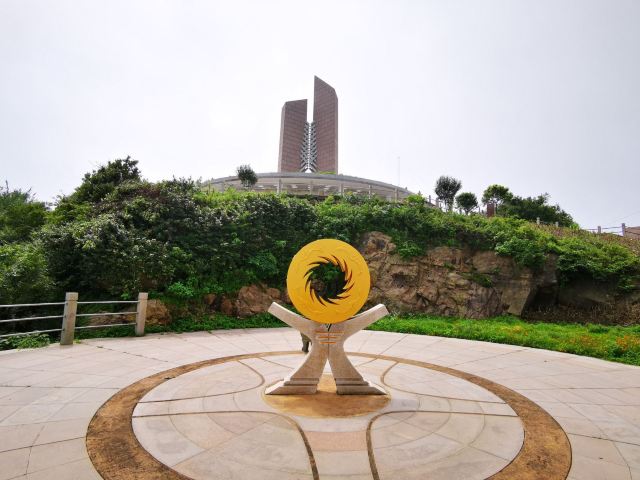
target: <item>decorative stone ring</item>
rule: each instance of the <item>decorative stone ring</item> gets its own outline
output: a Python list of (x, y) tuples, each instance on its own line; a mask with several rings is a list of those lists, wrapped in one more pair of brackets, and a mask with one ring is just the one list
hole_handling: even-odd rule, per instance
[[(304, 316), (318, 323), (329, 324), (342, 322), (350, 318), (357, 313), (367, 300), (370, 287), (370, 276), (366, 262), (360, 253), (350, 245), (339, 240), (331, 239), (322, 239), (310, 243), (303, 247), (293, 258), (288, 270), (287, 287), (289, 295), (294, 305)], [(332, 298), (321, 296), (314, 288), (311, 281), (312, 271), (319, 266), (330, 264), (336, 266), (343, 272), (345, 281), (342, 291)]]

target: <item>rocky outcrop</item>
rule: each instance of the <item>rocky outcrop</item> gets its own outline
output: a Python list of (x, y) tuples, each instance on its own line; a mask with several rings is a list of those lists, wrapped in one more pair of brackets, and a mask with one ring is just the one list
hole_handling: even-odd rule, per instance
[(537, 272), (518, 266), (510, 257), (502, 257), (491, 251), (479, 251), (441, 246), (429, 249), (426, 255), (405, 260), (394, 253), (395, 247), (390, 237), (378, 232), (371, 232), (364, 238), (361, 251), (369, 266), (372, 283), (368, 304), (384, 303), (391, 310), (402, 312), (422, 312), (431, 314), (472, 318), (481, 318), (508, 313), (520, 316), (541, 288), (553, 288), (557, 283), (555, 272), (555, 258), (550, 257), (542, 270)]
[[(601, 316), (604, 311), (611, 311), (610, 317), (626, 322), (630, 319), (640, 319), (640, 289), (633, 295), (620, 296), (615, 287), (592, 283), (576, 282), (560, 286), (557, 279), (556, 256), (548, 254), (543, 267), (535, 271), (518, 265), (512, 258), (499, 255), (493, 251), (441, 246), (429, 249), (425, 255), (405, 260), (395, 253), (396, 247), (389, 236), (378, 232), (371, 232), (365, 236), (359, 247), (369, 267), (371, 278), (371, 289), (366, 306), (383, 303), (392, 311), (403, 313), (419, 313), (470, 318), (482, 318), (508, 314), (531, 317), (532, 312), (555, 312), (561, 310), (566, 318), (566, 308), (582, 312), (592, 310)], [(287, 292), (261, 284), (242, 287), (236, 294), (228, 295), (209, 294), (202, 298), (209, 311), (218, 311), (227, 315), (243, 317), (266, 312), (273, 301), (290, 304)]]
[(107, 326), (115, 324), (130, 323), (135, 322), (135, 312), (130, 314), (114, 315), (100, 315), (96, 314), (95, 316), (87, 317), (80, 323), (79, 321), (79, 325), (86, 326)]
[(146, 325), (166, 325), (171, 322), (171, 314), (169, 308), (160, 300), (156, 299), (152, 299), (147, 302), (146, 321)]
[(246, 317), (254, 314), (266, 312), (273, 301), (281, 300), (282, 296), (280, 290), (267, 287), (261, 284), (255, 284), (243, 287), (239, 290), (235, 304), (235, 312), (238, 317)]
[[(165, 303), (157, 299), (152, 299), (147, 301), (147, 307), (145, 325), (167, 325), (171, 320), (171, 313)], [(121, 315), (98, 315), (87, 318), (86, 325), (96, 326), (99, 325), (109, 325), (123, 323), (134, 323), (136, 319), (135, 305), (132, 309), (128, 309), (126, 315), (123, 311)]]

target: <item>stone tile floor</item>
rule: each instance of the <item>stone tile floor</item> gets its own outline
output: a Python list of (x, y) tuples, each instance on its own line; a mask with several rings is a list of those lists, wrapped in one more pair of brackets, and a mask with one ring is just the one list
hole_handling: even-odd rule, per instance
[[(321, 478), (353, 476), (370, 478), (369, 457), (366, 440), (366, 428), (372, 419), (372, 446), (381, 478), (453, 478), (449, 472), (459, 465), (467, 465), (466, 479), (483, 479), (507, 465), (521, 449), (524, 434), (521, 423), (511, 408), (495, 395), (473, 384), (435, 371), (382, 359), (374, 359), (352, 355), (352, 361), (368, 379), (387, 388), (392, 399), (385, 407), (372, 413), (346, 418), (321, 418), (285, 413), (302, 428), (313, 452)], [(304, 442), (294, 425), (280, 417), (280, 412), (263, 401), (263, 390), (290, 373), (302, 360), (302, 353), (234, 361), (200, 369), (169, 380), (149, 392), (138, 404), (133, 415), (134, 432), (143, 447), (164, 464), (194, 479), (233, 478), (234, 468), (244, 472), (255, 472), (256, 478), (313, 478)], [(449, 400), (458, 401), (453, 408)]]
[[(86, 427), (97, 409), (116, 392), (138, 380), (167, 369), (194, 362), (240, 354), (299, 350), (300, 335), (291, 329), (254, 329), (146, 336), (142, 338), (97, 339), (66, 347), (54, 346), (33, 350), (0, 352), (0, 479), (100, 479), (87, 456), (85, 443)], [(640, 368), (554, 352), (464, 340), (364, 331), (347, 340), (346, 350), (433, 363), (476, 374), (517, 391), (550, 412), (567, 433), (572, 449), (571, 479), (640, 479)], [(151, 391), (135, 409), (133, 426), (142, 444), (160, 460), (194, 478), (211, 478), (210, 465), (218, 465), (219, 478), (310, 478), (308, 459), (301, 437), (293, 425), (261, 400), (261, 386), (284, 375), (301, 357), (294, 354), (229, 362), (197, 370), (168, 381)], [(378, 413), (391, 412), (373, 420), (371, 440), (381, 478), (484, 478), (513, 458), (522, 442), (522, 427), (510, 408), (490, 392), (463, 380), (419, 367), (352, 355), (352, 359), (373, 382), (382, 382), (391, 393), (392, 402)], [(371, 416), (342, 419), (296, 417), (313, 450), (321, 478), (371, 479), (363, 432)]]

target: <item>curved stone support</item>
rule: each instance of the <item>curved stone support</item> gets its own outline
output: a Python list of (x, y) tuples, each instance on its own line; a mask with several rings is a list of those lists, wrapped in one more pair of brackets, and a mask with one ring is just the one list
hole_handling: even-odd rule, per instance
[(314, 394), (326, 363), (328, 359), (335, 381), (338, 394), (386, 394), (383, 389), (363, 378), (349, 360), (344, 351), (344, 343), (347, 338), (388, 314), (386, 307), (380, 304), (346, 321), (333, 324), (320, 324), (288, 310), (274, 302), (267, 311), (292, 327), (300, 331), (310, 338), (312, 342), (310, 351), (301, 365), (290, 375), (283, 380), (268, 388), (264, 393), (272, 395), (285, 395)]

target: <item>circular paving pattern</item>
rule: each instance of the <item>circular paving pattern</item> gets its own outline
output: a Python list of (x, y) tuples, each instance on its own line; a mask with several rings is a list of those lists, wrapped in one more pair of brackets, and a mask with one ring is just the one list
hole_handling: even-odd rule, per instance
[(106, 480), (135, 478), (198, 479), (226, 478), (289, 479), (297, 478), (452, 479), (565, 479), (571, 464), (571, 451), (564, 431), (543, 409), (514, 391), (483, 378), (441, 366), (378, 355), (350, 354), (350, 359), (364, 376), (387, 389), (387, 396), (337, 396), (330, 376), (323, 376), (321, 394), (312, 396), (264, 396), (265, 388), (289, 374), (303, 359), (298, 352), (271, 352), (266, 354), (234, 356), (186, 365), (141, 380), (117, 393), (98, 410), (89, 427), (86, 445), (95, 468)]

